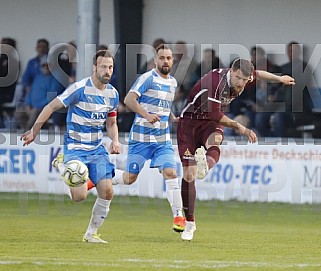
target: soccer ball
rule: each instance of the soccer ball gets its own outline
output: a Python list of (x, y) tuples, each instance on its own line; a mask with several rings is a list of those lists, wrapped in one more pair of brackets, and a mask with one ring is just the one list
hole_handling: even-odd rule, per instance
[(76, 187), (80, 186), (86, 182), (88, 178), (88, 169), (86, 165), (82, 162), (78, 160), (70, 160), (72, 161), (68, 161), (65, 165), (65, 169), (62, 175), (63, 180), (68, 186), (72, 187)]

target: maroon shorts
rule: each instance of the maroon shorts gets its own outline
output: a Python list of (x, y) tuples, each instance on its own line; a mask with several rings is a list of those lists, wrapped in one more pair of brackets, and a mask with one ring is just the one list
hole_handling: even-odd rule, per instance
[(177, 138), (179, 154), (183, 166), (196, 165), (194, 158), (194, 154), (197, 148), (204, 146), (206, 142), (210, 135), (214, 133), (218, 133), (224, 136), (223, 126), (214, 121), (205, 120), (187, 119), (182, 118), (179, 121), (177, 129)]

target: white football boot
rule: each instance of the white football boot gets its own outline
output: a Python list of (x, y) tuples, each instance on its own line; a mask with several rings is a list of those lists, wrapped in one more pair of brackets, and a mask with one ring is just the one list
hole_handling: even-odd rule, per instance
[(206, 175), (209, 169), (208, 170), (208, 166), (206, 156), (206, 152), (204, 147), (203, 146), (201, 147), (196, 149), (194, 156), (195, 160), (197, 164), (196, 178), (199, 179), (203, 179)]
[(193, 235), (197, 228), (196, 229), (196, 225), (195, 221), (186, 221), (186, 226), (184, 231), (183, 231), (181, 235), (181, 239), (185, 241), (189, 241), (193, 239)]

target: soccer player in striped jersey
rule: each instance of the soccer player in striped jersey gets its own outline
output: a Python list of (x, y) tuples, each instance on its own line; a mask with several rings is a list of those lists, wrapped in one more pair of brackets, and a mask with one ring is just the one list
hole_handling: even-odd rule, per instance
[(183, 231), (185, 227), (185, 219), (182, 213), (182, 201), (176, 169), (176, 162), (174, 158), (174, 151), (172, 145), (170, 136), (169, 119), (176, 122), (176, 118), (171, 112), (171, 107), (174, 97), (177, 85), (176, 79), (169, 74), (173, 64), (173, 57), (171, 49), (162, 43), (156, 48), (156, 52), (154, 60), (156, 67), (140, 76), (133, 85), (125, 98), (125, 103), (128, 108), (136, 113), (134, 121), (130, 132), (126, 170), (124, 174), (118, 174), (118, 170), (116, 170), (116, 176), (113, 180), (113, 184), (131, 184), (135, 182), (146, 161), (151, 159), (150, 168), (157, 168), (163, 176), (165, 180), (167, 198), (171, 206), (173, 217), (173, 230), (179, 232)]
[[(71, 160), (79, 160), (87, 165), (89, 172), (89, 177), (96, 186), (98, 195), (92, 211), (92, 215), (86, 232), (83, 238), (83, 242), (103, 243), (107, 243), (98, 236), (97, 231), (102, 225), (108, 214), (113, 195), (112, 180), (114, 175), (115, 167), (110, 161), (108, 153), (102, 143), (103, 132), (101, 132), (106, 121), (107, 134), (111, 138), (110, 153), (120, 153), (120, 145), (118, 139), (118, 129), (116, 119), (116, 111), (119, 100), (119, 95), (117, 91), (113, 86), (109, 84), (113, 72), (114, 64), (114, 58), (111, 52), (107, 50), (101, 50), (96, 53), (93, 59), (92, 75), (70, 85), (66, 90), (47, 105), (40, 114), (31, 129), (23, 134), (21, 138), (24, 142), (24, 146), (29, 144), (34, 141), (42, 126), (49, 118), (52, 113), (64, 107), (68, 107), (67, 120), (67, 126), (64, 145), (64, 158), (61, 156), (54, 160), (54, 166), (58, 168), (61, 173), (64, 171), (65, 167), (62, 161), (67, 162)], [(70, 187), (71, 196), (74, 201), (78, 202), (84, 200), (87, 195), (87, 183), (79, 187)]]
[(182, 240), (192, 240), (196, 225), (194, 220), (195, 198), (196, 200), (195, 178), (199, 179), (203, 179), (209, 170), (219, 161), (220, 155), (220, 145), (223, 139), (223, 126), (237, 130), (239, 134), (247, 136), (249, 141), (252, 143), (256, 142), (257, 137), (254, 131), (248, 129), (239, 123), (228, 118), (224, 113), (226, 106), (231, 103), (234, 99), (241, 95), (247, 83), (252, 81), (254, 76), (261, 79), (278, 82), (287, 85), (293, 85), (295, 80), (291, 77), (286, 75), (282, 76), (275, 75), (265, 71), (259, 70), (255, 71), (251, 62), (244, 59), (236, 59), (233, 63), (231, 69), (216, 69), (212, 70), (203, 77), (194, 85), (189, 94), (185, 107), (181, 113), (177, 130), (177, 136), (179, 153), (183, 166), (183, 178), (181, 187), (183, 204), (186, 220), (186, 227), (181, 236)]

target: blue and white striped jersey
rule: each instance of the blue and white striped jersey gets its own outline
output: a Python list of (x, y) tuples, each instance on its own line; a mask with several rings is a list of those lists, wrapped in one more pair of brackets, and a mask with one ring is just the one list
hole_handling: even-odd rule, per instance
[(145, 118), (136, 113), (129, 137), (129, 142), (165, 142), (170, 141), (170, 134), (169, 123), (168, 123), (171, 110), (172, 102), (174, 98), (177, 82), (175, 78), (171, 76), (167, 79), (162, 78), (154, 69), (145, 73), (138, 78), (130, 90), (130, 92), (134, 92), (139, 96), (138, 101), (140, 104), (147, 112), (157, 114), (161, 117), (160, 121), (153, 124), (149, 123)]
[(102, 133), (103, 126), (108, 116), (115, 116), (117, 107), (119, 102), (119, 95), (116, 89), (112, 85), (108, 84), (104, 90), (97, 89), (93, 84), (91, 77), (87, 77), (71, 85), (60, 95), (58, 97), (65, 107), (68, 107), (68, 111), (66, 120), (67, 124), (66, 131), (67, 135), (65, 144), (67, 145), (68, 150), (84, 150), (89, 151), (98, 148), (102, 143), (103, 131)]

